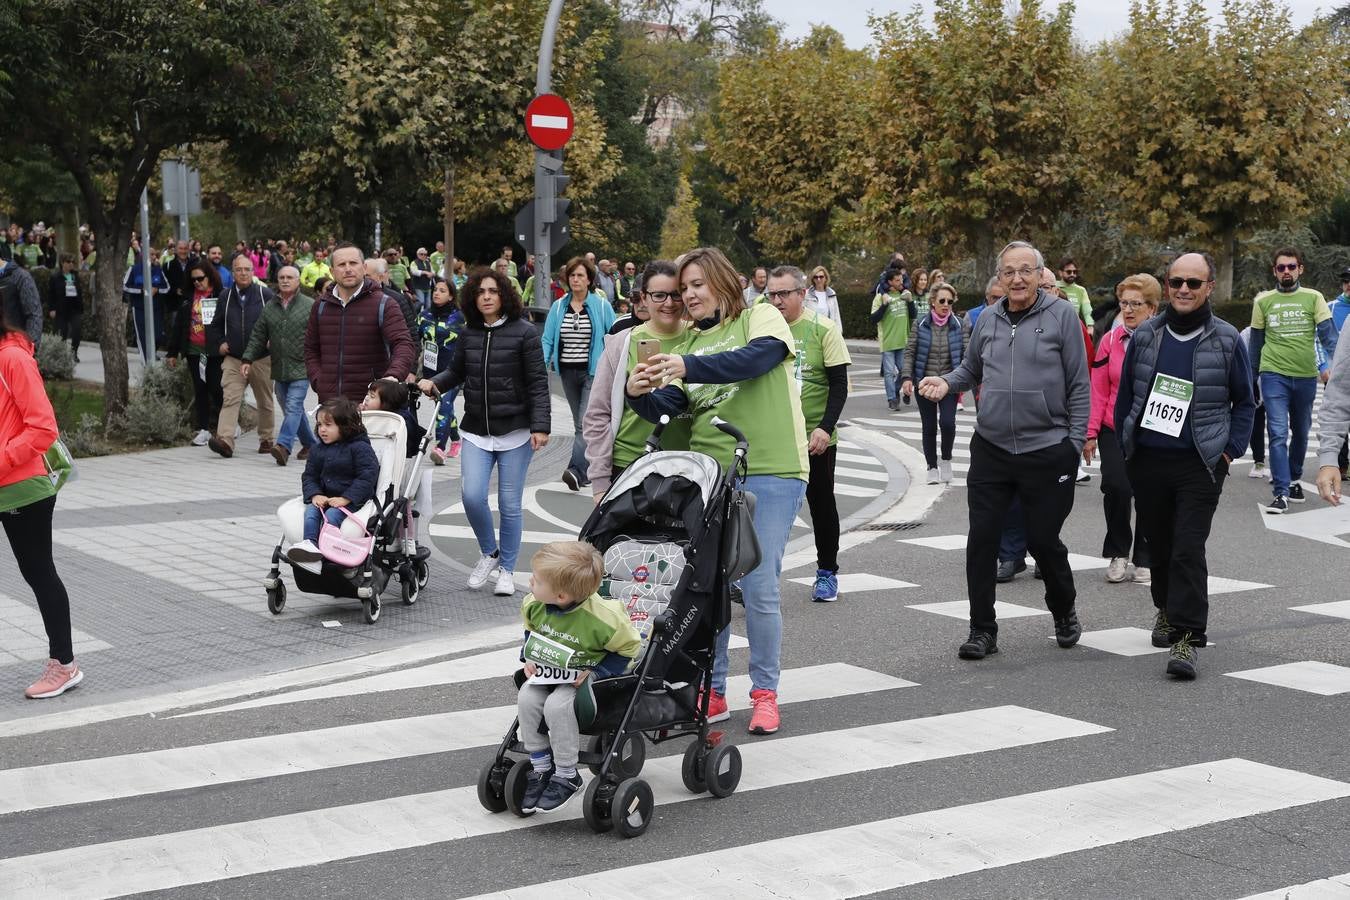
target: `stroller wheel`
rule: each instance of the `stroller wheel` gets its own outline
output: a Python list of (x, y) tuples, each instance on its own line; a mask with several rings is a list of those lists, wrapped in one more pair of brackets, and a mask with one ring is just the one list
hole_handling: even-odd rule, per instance
[(614, 794), (614, 782), (599, 778), (593, 778), (588, 785), (583, 797), (583, 815), (588, 826), (596, 833), (604, 833), (610, 831), (614, 826), (610, 816), (611, 804)]
[(420, 559), (414, 563), (415, 578), (419, 591), (426, 588), (428, 582), (430, 577), (430, 571), (428, 562), (424, 559)]
[(651, 821), (654, 805), (653, 793), (648, 783), (639, 778), (629, 778), (618, 784), (611, 806), (611, 818), (618, 833), (626, 838), (638, 837), (644, 833)]
[[(618, 756), (610, 770), (613, 777), (620, 780), (635, 777), (640, 774), (645, 763), (645, 740), (640, 732), (629, 732), (623, 739), (618, 748)], [(589, 766), (593, 774), (599, 775), (605, 757), (610, 751), (614, 738), (612, 731), (591, 737), (588, 748), (600, 761)]]
[(704, 764), (704, 774), (709, 792), (715, 797), (722, 798), (731, 796), (738, 786), (742, 770), (742, 759), (738, 748), (734, 744), (723, 743), (709, 751)]
[(499, 760), (493, 760), (484, 766), (480, 773), (477, 788), (478, 798), (482, 806), (488, 811), (494, 813), (499, 813), (507, 810), (507, 804), (504, 793), (504, 763)]
[(286, 602), (286, 585), (278, 580), (276, 587), (267, 589), (267, 602), (269, 611), (274, 615), (280, 614), (284, 609)]
[(534, 810), (523, 811), (521, 807), (527, 784), (527, 777), (533, 768), (531, 762), (527, 759), (517, 761), (510, 769), (505, 778), (503, 789), (506, 807), (518, 817), (528, 817), (534, 815)]
[(420, 586), (414, 576), (411, 566), (405, 566), (400, 571), (401, 596), (405, 605), (411, 606), (415, 604), (419, 598), (420, 592)]
[(695, 740), (685, 750), (681, 770), (682, 779), (685, 786), (691, 793), (700, 794), (708, 790), (708, 785), (704, 775), (704, 769), (707, 753), (706, 747), (703, 741)]
[(362, 601), (364, 614), (364, 619), (367, 624), (373, 624), (378, 621), (381, 611), (381, 605), (378, 597), (372, 597)]

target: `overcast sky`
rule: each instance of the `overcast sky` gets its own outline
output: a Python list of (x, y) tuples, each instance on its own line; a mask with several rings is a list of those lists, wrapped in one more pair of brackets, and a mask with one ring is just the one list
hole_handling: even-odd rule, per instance
[[(869, 13), (908, 12), (915, 5), (909, 0), (898, 2), (879, 0), (846, 0), (826, 6), (818, 0), (765, 0), (765, 9), (787, 25), (787, 37), (795, 39), (806, 35), (813, 24), (829, 24), (843, 34), (849, 46), (859, 48), (869, 44), (871, 37), (867, 22)], [(1125, 29), (1128, 23), (1128, 0), (1078, 0), (1075, 16), (1075, 29), (1079, 39), (1089, 44), (1114, 35)], [(1330, 10), (1340, 5), (1340, 0), (1285, 0), (1298, 27), (1312, 20), (1320, 10)], [(1220, 0), (1205, 0), (1205, 4), (1216, 17), (1221, 7)], [(931, 10), (932, 0), (924, 0), (918, 5)], [(1045, 7), (1053, 10), (1056, 0), (1045, 0)]]

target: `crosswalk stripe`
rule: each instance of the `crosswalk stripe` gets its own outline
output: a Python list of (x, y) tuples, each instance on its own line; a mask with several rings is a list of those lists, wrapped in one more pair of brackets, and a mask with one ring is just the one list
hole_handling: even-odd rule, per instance
[[(0, 771), (0, 814), (151, 794), (492, 745), (499, 742), (516, 714), (515, 704), (390, 720)], [(834, 663), (782, 671), (779, 704), (790, 704), (916, 686), (914, 682), (846, 664)], [(726, 701), (732, 710), (748, 709), (749, 676), (728, 678)]]
[(867, 487), (857, 486), (842, 482), (837, 482), (834, 486), (834, 493), (839, 496), (845, 496), (863, 498), (872, 498), (878, 496), (881, 491), (880, 487)]
[(1350, 896), (1350, 872), (1314, 881), (1285, 887), (1241, 898), (1241, 900), (1344, 900)]
[[(475, 540), (476, 536), (471, 526), (463, 526), (434, 523), (427, 527), (432, 536), (456, 539)], [(521, 542), (528, 544), (545, 544), (557, 541), (575, 541), (578, 533), (549, 532), (528, 530), (521, 533)]]
[(1262, 668), (1223, 673), (1227, 676), (1325, 696), (1333, 696), (1350, 692), (1350, 668), (1319, 661), (1299, 661)]
[(476, 899), (641, 896), (650, 900), (727, 897), (752, 898), (810, 897), (814, 900), (854, 897), (1245, 817), (1350, 796), (1350, 784), (1236, 758), (1089, 783), (811, 833), (685, 857), (637, 865), (484, 895)]
[(885, 483), (889, 481), (889, 474), (883, 470), (869, 470), (843, 466), (837, 466), (835, 470), (835, 478), (851, 478), (859, 480)]
[[(313, 688), (255, 698), (228, 705), (185, 713), (174, 718), (192, 717), (308, 701), (395, 691), (501, 677), (519, 667), (519, 647), (513, 646), (489, 653), (324, 685)], [(729, 649), (743, 649), (749, 646), (747, 638), (733, 633), (729, 640)]]
[[(580, 798), (554, 816), (525, 818), (487, 814), (477, 802), (475, 786), (470, 786), (186, 831), (83, 846), (0, 861), (0, 882), (26, 897), (112, 897), (331, 862), (347, 858), (453, 841), (582, 817)], [(885, 764), (902, 765), (1106, 733), (1113, 729), (1022, 707), (1003, 706), (740, 745), (744, 766), (739, 792), (761, 790), (874, 770)], [(705, 798), (686, 791), (680, 777), (681, 755), (649, 760), (641, 776), (652, 786), (658, 806)]]

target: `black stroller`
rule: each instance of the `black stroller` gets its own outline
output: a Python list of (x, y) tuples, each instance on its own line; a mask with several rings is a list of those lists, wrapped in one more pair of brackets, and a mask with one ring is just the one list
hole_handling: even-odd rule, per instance
[[(583, 680), (576, 702), (580, 732), (592, 737), (578, 759), (594, 773), (583, 796), (584, 820), (597, 832), (616, 830), (626, 838), (644, 834), (653, 816), (653, 791), (640, 775), (646, 756), (646, 740), (656, 744), (678, 738), (694, 739), (683, 755), (682, 780), (690, 792), (729, 797), (739, 784), (742, 763), (739, 749), (710, 728), (707, 719), (716, 636), (730, 621), (729, 585), (758, 565), (759, 552), (750, 518), (752, 497), (739, 488), (745, 476), (748, 442), (734, 426), (715, 418), (714, 425), (736, 440), (733, 467), (725, 473), (719, 463), (703, 453), (659, 450), (660, 435), (669, 418), (664, 417), (647, 442), (647, 452), (620, 476), (582, 528), (580, 536), (604, 554), (606, 572), (600, 594), (624, 602), (644, 644), (633, 670), (619, 677)], [(531, 765), (514, 721), (478, 781), (479, 802), (491, 812), (511, 811), (522, 816), (521, 803)], [(517, 689), (526, 676), (516, 672)]]

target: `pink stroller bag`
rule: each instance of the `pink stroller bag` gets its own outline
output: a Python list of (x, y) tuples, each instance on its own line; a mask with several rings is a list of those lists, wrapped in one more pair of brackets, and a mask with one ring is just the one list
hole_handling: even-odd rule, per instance
[(341, 512), (361, 526), (363, 537), (352, 538), (343, 534), (340, 526), (328, 522), (326, 518), (322, 524), (318, 540), (318, 549), (325, 559), (343, 568), (352, 568), (363, 565), (373, 548), (374, 537), (360, 520), (346, 507), (337, 507)]

